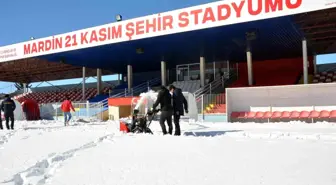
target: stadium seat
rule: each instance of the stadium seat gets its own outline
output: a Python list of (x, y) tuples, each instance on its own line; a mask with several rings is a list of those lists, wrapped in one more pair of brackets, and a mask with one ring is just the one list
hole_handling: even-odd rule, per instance
[(334, 122), (336, 122), (336, 110), (332, 110), (331, 112), (330, 110), (329, 121)]
[(290, 114), (289, 118), (292, 120), (296, 120), (300, 118), (300, 112), (296, 111), (292, 111)]
[(255, 114), (255, 119), (262, 119), (263, 118), (265, 113), (264, 112), (260, 112), (260, 111)]
[(284, 119), (289, 119), (291, 114), (289, 111), (284, 111), (281, 113), (281, 117), (279, 118)]
[(245, 120), (246, 119), (245, 121), (251, 122), (255, 119), (256, 113), (257, 112), (247, 112), (246, 116)]
[(271, 117), (272, 121), (279, 121), (280, 117), (281, 119), (282, 113), (280, 111), (276, 111), (274, 112), (273, 112)]
[(311, 111), (309, 115), (309, 119), (310, 118), (312, 122), (314, 122), (319, 118), (320, 114), (320, 113), (321, 112), (317, 111), (313, 110), (315, 111)]
[(240, 112), (238, 116), (238, 119), (241, 120), (246, 119), (247, 115), (247, 112)]
[[(16, 99), (21, 103), (26, 99), (32, 99), (36, 101), (37, 103), (42, 104), (60, 102), (64, 100), (67, 95), (69, 97), (71, 101), (78, 101), (82, 100), (82, 91), (79, 89), (74, 89), (70, 90), (61, 90), (53, 91), (35, 92), (23, 94)], [(97, 92), (96, 88), (87, 88), (86, 90), (86, 94), (85, 99), (90, 99), (94, 97), (97, 93)]]
[(330, 114), (330, 112), (325, 110), (324, 110), (320, 112), (319, 117), (320, 118), (326, 119), (329, 118)]
[(263, 117), (264, 119), (268, 119), (268, 120), (272, 118), (272, 112), (268, 111), (264, 113)]

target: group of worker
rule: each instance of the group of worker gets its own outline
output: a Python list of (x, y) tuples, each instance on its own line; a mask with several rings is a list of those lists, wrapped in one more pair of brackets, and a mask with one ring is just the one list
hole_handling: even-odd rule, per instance
[[(175, 131), (174, 135), (181, 135), (181, 131), (179, 122), (182, 115), (183, 117), (184, 113), (184, 112), (188, 113), (188, 104), (186, 99), (183, 94), (181, 88), (177, 88), (173, 85), (169, 85), (168, 90), (165, 86), (161, 86), (161, 88), (158, 94), (157, 99), (153, 105), (153, 109), (154, 111), (159, 104), (160, 104), (161, 113), (159, 122), (163, 133), (164, 135), (168, 134), (172, 135), (173, 132), (172, 117), (174, 118)], [(165, 122), (167, 122), (168, 128), (168, 133), (165, 124)]]
[[(179, 122), (182, 115), (184, 115), (184, 112), (188, 113), (188, 104), (186, 99), (183, 94), (181, 89), (177, 88), (173, 85), (170, 85), (168, 89), (166, 87), (162, 86), (160, 91), (159, 91), (157, 99), (153, 106), (154, 111), (159, 104), (160, 104), (161, 113), (159, 122), (162, 129), (164, 135), (168, 134), (172, 135), (173, 133), (172, 116), (174, 119), (175, 131), (174, 135), (181, 135), (181, 131)], [(5, 98), (2, 102), (0, 108), (4, 113), (4, 115), (6, 122), (6, 126), (8, 130), (14, 130), (14, 111), (16, 108), (15, 102), (11, 99), (9, 95), (5, 95)], [(64, 124), (65, 126), (69, 125), (69, 122), (71, 118), (71, 111), (75, 111), (74, 107), (68, 97), (66, 97), (61, 106), (61, 109), (64, 113)], [(0, 129), (3, 130), (2, 120), (0, 118)], [(167, 122), (168, 128), (168, 132), (164, 123)], [(11, 125), (9, 125), (9, 121), (11, 121)]]

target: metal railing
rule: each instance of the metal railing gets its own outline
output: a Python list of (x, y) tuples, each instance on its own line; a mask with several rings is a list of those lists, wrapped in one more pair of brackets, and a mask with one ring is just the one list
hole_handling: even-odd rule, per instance
[[(224, 104), (226, 104), (226, 98), (224, 93), (220, 93), (222, 94), (202, 94), (200, 98), (200, 101), (196, 102), (198, 111), (198, 114), (213, 113), (211, 112), (215, 110), (218, 111), (214, 113), (225, 113), (226, 111), (227, 110), (223, 109)], [(220, 105), (222, 107), (217, 107)]]
[[(104, 107), (103, 103), (102, 102), (92, 103), (87, 102), (85, 103), (72, 103), (75, 110), (76, 111), (71, 113), (74, 120), (75, 119), (81, 119), (87, 121), (103, 121), (104, 119), (104, 114), (108, 107)], [(52, 104), (48, 104), (40, 105), (41, 114), (41, 118), (44, 119), (64, 120), (63, 112), (61, 110), (61, 103), (50, 103)]]
[(197, 102), (199, 101), (200, 97), (204, 94), (213, 94), (217, 92), (219, 88), (223, 88), (220, 90), (224, 90), (225, 87), (234, 80), (237, 76), (236, 72), (235, 71), (231, 71), (228, 73), (226, 73), (222, 76), (214, 80), (213, 82), (209, 83), (203, 87), (202, 87), (196, 91), (194, 93), (195, 98)]
[(154, 79), (153, 79), (138, 85), (130, 89), (125, 88), (122, 92), (115, 94), (109, 96), (112, 97), (125, 97), (130, 96), (139, 95), (140, 93), (147, 92), (152, 86), (157, 85), (161, 82), (161, 80), (160, 78), (156, 78)]

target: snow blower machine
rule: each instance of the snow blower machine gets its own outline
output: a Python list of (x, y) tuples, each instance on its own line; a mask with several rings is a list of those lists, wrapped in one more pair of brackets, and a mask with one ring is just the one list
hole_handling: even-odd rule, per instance
[(146, 133), (153, 134), (150, 128), (149, 128), (151, 123), (155, 116), (159, 111), (160, 110), (149, 111), (144, 115), (140, 115), (138, 110), (134, 110), (133, 112), (132, 119), (131, 123), (123, 122), (125, 121), (120, 121), (120, 131), (124, 132), (125, 133)]

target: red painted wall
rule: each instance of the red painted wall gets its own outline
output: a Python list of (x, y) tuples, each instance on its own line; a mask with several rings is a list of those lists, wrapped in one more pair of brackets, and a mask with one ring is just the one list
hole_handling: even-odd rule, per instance
[(124, 97), (120, 98), (109, 98), (108, 101), (108, 105), (111, 106), (124, 106), (131, 105), (132, 103), (132, 99), (135, 98), (139, 99), (141, 97)]
[[(303, 58), (293, 58), (291, 59), (281, 59), (275, 60), (257, 61), (253, 61), (253, 75), (255, 82), (255, 86), (263, 86), (282, 85), (286, 85), (295, 84), (302, 74), (303, 72)], [(239, 63), (238, 68), (239, 77), (237, 81), (233, 83), (231, 87), (241, 87), (248, 86), (247, 63), (246, 62), (242, 63)], [(308, 57), (309, 63), (309, 73), (312, 74), (314, 69), (313, 64), (313, 56)]]

